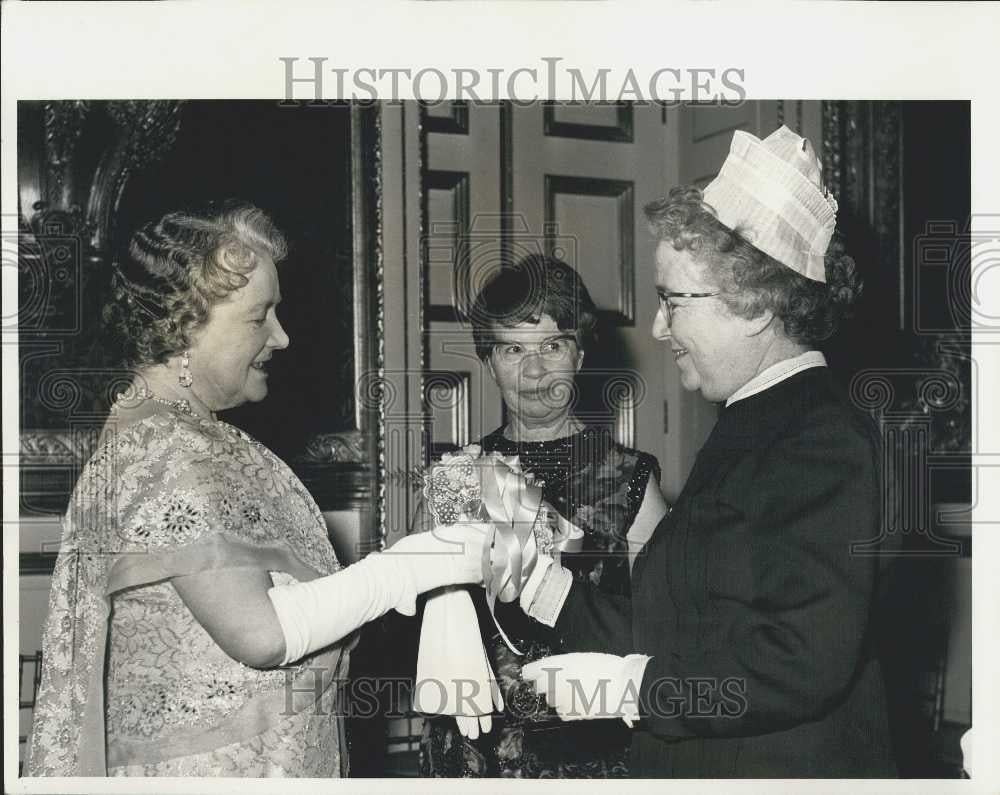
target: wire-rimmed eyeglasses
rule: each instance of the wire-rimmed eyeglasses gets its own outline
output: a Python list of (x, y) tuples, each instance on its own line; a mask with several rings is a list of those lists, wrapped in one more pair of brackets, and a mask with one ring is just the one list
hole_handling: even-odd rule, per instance
[(660, 305), (660, 309), (668, 326), (672, 323), (672, 310), (671, 299), (680, 298), (690, 299), (714, 297), (720, 295), (722, 291), (704, 292), (678, 292), (658, 291), (658, 296)]
[(561, 334), (543, 340), (538, 345), (532, 346), (520, 341), (496, 342), (492, 350), (493, 354), (506, 364), (513, 365), (521, 365), (525, 358), (531, 355), (537, 355), (550, 364), (566, 361), (577, 353), (577, 340), (573, 334)]

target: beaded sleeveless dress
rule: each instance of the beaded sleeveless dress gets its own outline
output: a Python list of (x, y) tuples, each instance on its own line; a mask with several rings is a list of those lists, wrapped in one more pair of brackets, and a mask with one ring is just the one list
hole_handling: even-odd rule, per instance
[(44, 629), (42, 677), (28, 747), (27, 776), (252, 776), (336, 777), (345, 773), (341, 687), (356, 634), (288, 666), (258, 671), (231, 658), (213, 641), (170, 584), (171, 577), (236, 568), (266, 570), (276, 584), (307, 580), (339, 570), (322, 517), (311, 496), (290, 469), (264, 446), (233, 426), (178, 412), (156, 413), (108, 436), (84, 468), (67, 511), (63, 541), (53, 575), (48, 618)]
[[(562, 722), (520, 677), (521, 666), (538, 658), (572, 649), (572, 638), (559, 637), (556, 631), (524, 615), (517, 603), (496, 603), (496, 618), (523, 656), (517, 656), (505, 645), (487, 611), (482, 589), (472, 589), (485, 646), (504, 697), (504, 713), (494, 717), (493, 730), (472, 742), (460, 734), (452, 717), (435, 717), (425, 721), (420, 753), (421, 776), (442, 777), (596, 778), (629, 776), (626, 762), (630, 732), (621, 720)], [(585, 533), (583, 551), (562, 557), (562, 564), (578, 579), (587, 580), (611, 595), (630, 595), (626, 534), (638, 512), (650, 475), (659, 481), (659, 466), (654, 456), (616, 444), (607, 430), (591, 427), (570, 436), (543, 442), (511, 442), (499, 429), (480, 440), (484, 451), (519, 456), (522, 468), (544, 481), (543, 498)]]

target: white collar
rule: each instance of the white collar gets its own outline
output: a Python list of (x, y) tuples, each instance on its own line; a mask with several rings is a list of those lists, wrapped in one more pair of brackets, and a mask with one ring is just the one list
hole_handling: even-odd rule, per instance
[(738, 401), (756, 394), (769, 388), (799, 372), (810, 368), (827, 366), (826, 359), (821, 352), (814, 350), (809, 350), (797, 356), (777, 362), (756, 375), (728, 398), (725, 405), (727, 407)]

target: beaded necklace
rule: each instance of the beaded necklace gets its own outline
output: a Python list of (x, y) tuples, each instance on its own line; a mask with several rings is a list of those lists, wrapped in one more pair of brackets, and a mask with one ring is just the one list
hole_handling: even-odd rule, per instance
[(154, 394), (146, 386), (141, 386), (134, 389), (129, 389), (117, 394), (115, 403), (124, 406), (129, 403), (134, 405), (150, 400), (168, 407), (185, 415), (194, 415), (194, 411), (187, 399), (170, 400)]
[(513, 441), (504, 436), (501, 428), (483, 439), (488, 450), (496, 450), (506, 455), (519, 455), (522, 467), (545, 481), (550, 486), (568, 478), (575, 464), (579, 464), (580, 453), (576, 449), (583, 443), (600, 434), (596, 428), (585, 428), (570, 435), (551, 440), (539, 441)]

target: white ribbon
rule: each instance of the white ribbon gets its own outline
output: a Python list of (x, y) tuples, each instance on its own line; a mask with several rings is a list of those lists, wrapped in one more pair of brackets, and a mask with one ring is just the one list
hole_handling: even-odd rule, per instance
[[(502, 696), (484, 648), (472, 599), (467, 588), (447, 588), (428, 597), (425, 606), (418, 655), (413, 704), (418, 712), (455, 716), (461, 733), (472, 738), (490, 730), (492, 709), (503, 710)], [(534, 528), (543, 504), (541, 486), (528, 474), (522, 472), (517, 457), (504, 457), (496, 453), (476, 460), (481, 489), (481, 510), (493, 525), (484, 553), (483, 571), (488, 607), (503, 640), (514, 653), (520, 655), (500, 626), (494, 614), (495, 601), (511, 602), (518, 597), (537, 563), (538, 549)], [(552, 509), (556, 519), (552, 554), (558, 564), (560, 554), (581, 551), (584, 533)], [(460, 516), (459, 520), (470, 520), (478, 517)]]

